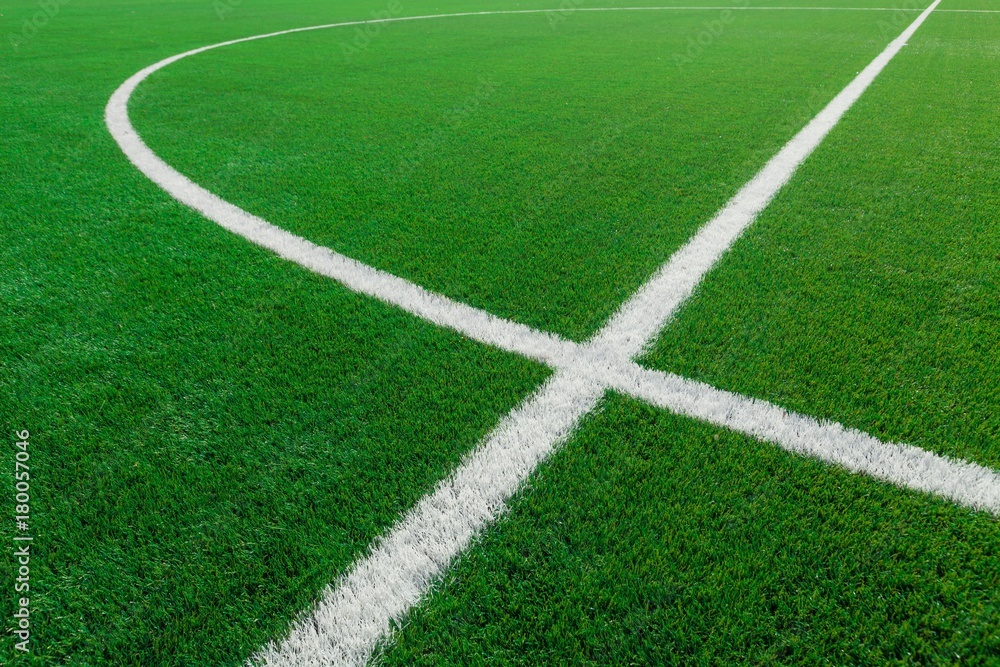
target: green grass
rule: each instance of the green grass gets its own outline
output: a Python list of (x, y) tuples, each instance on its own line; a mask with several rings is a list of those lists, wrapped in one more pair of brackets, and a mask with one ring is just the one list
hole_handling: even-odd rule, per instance
[(997, 213), (1000, 208), (1000, 133), (987, 112), (1000, 104), (1000, 53), (995, 42), (1000, 16), (943, 14), (932, 17), (865, 97), (722, 263), (648, 358), (652, 365), (775, 402), (798, 411), (837, 420), (891, 440), (911, 442), (938, 452), (1000, 467), (1000, 389), (995, 379), (1000, 373), (1000, 310), (1000, 242)]
[[(385, 657), (386, 664), (999, 664), (1000, 610), (998, 606), (1000, 536), (994, 519), (777, 451), (772, 447), (615, 399), (544, 469), (499, 528), (467, 555), (428, 604), (413, 613)], [(996, 219), (1000, 135), (985, 110), (997, 106), (997, 18), (933, 17), (758, 222), (714, 271), (647, 359), (652, 365), (892, 438), (997, 467), (1000, 426), (996, 416), (1000, 327), (996, 307), (1000, 261)]]
[(338, 45), (352, 36), (348, 28), (287, 36), (199, 55), (156, 75), (136, 94), (135, 124), (154, 150), (194, 180), (264, 218), (356, 258), (493, 313), (580, 340), (592, 334), (630, 294), (888, 41), (870, 15), (845, 12), (803, 18), (801, 12), (735, 14), (719, 38), (683, 69), (673, 61), (719, 12), (577, 14), (552, 28), (544, 15), (463, 18), (391, 25), (365, 50), (345, 60)]
[[(31, 430), (34, 554), (32, 561), (33, 652), (22, 659), (5, 638), (0, 649), (3, 664), (238, 664), (296, 615), (387, 526), (439, 479), (514, 405), (546, 376), (545, 369), (462, 340), (257, 250), (172, 202), (125, 161), (103, 127), (102, 109), (110, 93), (130, 72), (188, 44), (148, 47), (126, 57), (94, 36), (91, 60), (73, 65), (71, 48), (54, 57), (44, 32), (5, 66), (26, 93), (2, 98), (15, 131), (4, 139), (5, 161), (18, 166), (3, 185), (3, 304), (2, 343), (2, 420), (6, 431)], [(51, 28), (103, 34), (126, 30), (130, 23), (67, 6)], [(160, 9), (161, 30), (184, 35), (185, 10)], [(2, 464), (4, 489), (12, 487), (13, 440), (9, 439)], [(12, 589), (14, 560), (2, 558), (0, 578)], [(15, 599), (4, 593), (0, 611), (9, 620)], [(12, 525), (5, 519), (0, 536), (9, 545)], [(68, 45), (81, 50), (88, 42), (78, 34)], [(293, 13), (288, 21), (316, 20)]]
[[(163, 57), (226, 39), (370, 15), (386, 3), (245, 0), (220, 20), (211, 2), (70, 1), (30, 39), (20, 29), (38, 6), (0, 0), (0, 160), (0, 310), (0, 420), (5, 432), (0, 488), (13, 486), (13, 430), (32, 431), (32, 655), (0, 641), (0, 663), (16, 665), (237, 665), (286, 625), (549, 373), (539, 366), (464, 340), (275, 258), (176, 204), (128, 164), (103, 126), (103, 105), (125, 77)], [(202, 185), (287, 229), (474, 305), (578, 340), (586, 337), (891, 38), (891, 15), (843, 12), (741, 14), (683, 70), (673, 59), (718, 11), (569, 15), (553, 29), (543, 14), (392, 25), (348, 60), (339, 47), (349, 31), (326, 31), (240, 45), (179, 62), (142, 85), (133, 102), (135, 124), (156, 151)], [(497, 530), (488, 532), (384, 654), (389, 663), (885, 662), (988, 664), (999, 652), (995, 520), (614, 398), (532, 482)], [(720, 265), (651, 354), (648, 363), (871, 431), (998, 467), (997, 326), (997, 17), (935, 15), (762, 219)], [(405, 15), (458, 11), (484, 6), (453, 0), (404, 5)], [(10, 623), (14, 561), (2, 557), (0, 615)], [(0, 541), (11, 545), (12, 525), (2, 518)]]
[(386, 665), (736, 665), (767, 664), (900, 665), (995, 664), (1000, 647), (996, 591), (1000, 583), (1000, 536), (994, 519), (841, 471), (755, 441), (615, 397), (541, 470), (499, 526), (462, 559), (428, 603), (412, 613), (383, 658)]

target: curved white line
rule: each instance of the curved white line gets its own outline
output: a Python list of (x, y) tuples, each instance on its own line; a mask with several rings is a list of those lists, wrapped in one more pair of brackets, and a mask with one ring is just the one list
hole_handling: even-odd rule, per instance
[[(162, 60), (141, 70), (129, 78), (113, 93), (106, 107), (105, 118), (108, 129), (128, 159), (144, 174), (174, 198), (230, 231), (287, 259), (344, 284), (351, 290), (371, 296), (439, 325), (455, 330), (481, 342), (514, 352), (554, 367), (566, 367), (578, 353), (567, 342), (553, 334), (538, 331), (429, 291), (409, 281), (366, 265), (286, 231), (224, 200), (198, 185), (159, 158), (143, 141), (133, 126), (128, 114), (128, 103), (137, 86), (154, 73), (182, 59), (219, 48), (274, 37), (312, 31), (369, 24), (477, 16), (535, 14), (564, 10), (558, 8), (469, 12), (349, 21), (284, 30), (231, 40), (194, 49)], [(782, 10), (847, 9), (852, 8), (736, 7), (625, 7), (621, 8), (577, 8), (572, 11), (661, 11), (739, 9), (778, 9)], [(855, 8), (866, 12), (872, 8)]]
[[(856, 430), (785, 411), (779, 407), (665, 373), (644, 369), (630, 360), (652, 339), (705, 275), (848, 110), (941, 0), (936, 0), (799, 133), (627, 302), (590, 342), (580, 345), (462, 304), (300, 238), (230, 204), (186, 178), (155, 155), (134, 131), (127, 114), (128, 101), (137, 86), (151, 74), (182, 58), (224, 46), (298, 32), (371, 23), (467, 16), (540, 13), (559, 10), (513, 10), (354, 21), (275, 32), (199, 48), (161, 61), (131, 76), (113, 95), (106, 109), (107, 126), (127, 156), (139, 169), (172, 196), (227, 229), (290, 260), (347, 286), (482, 342), (541, 361), (558, 370), (529, 400), (511, 412), (453, 473), (400, 519), (324, 596), (308, 618), (295, 624), (286, 640), (263, 648), (250, 662), (272, 665), (362, 664), (392, 624), (425, 594), (431, 584), (482, 527), (494, 518), (517, 487), (594, 406), (608, 388), (674, 412), (741, 432), (763, 441), (908, 488), (937, 494), (964, 505), (1000, 514), (1000, 475), (988, 468), (943, 457), (909, 445), (882, 442)], [(677, 9), (741, 9), (732, 7), (579, 8), (575, 11), (628, 11)], [(849, 9), (760, 7), (755, 9)], [(857, 8), (866, 11), (898, 11), (894, 9)]]
[(229, 41), (192, 50), (163, 60), (140, 71), (128, 79), (114, 92), (107, 106), (105, 117), (110, 132), (130, 161), (144, 174), (174, 198), (230, 231), (291, 261), (342, 283), (351, 290), (377, 298), (439, 325), (451, 328), (479, 341), (515, 352), (550, 365), (564, 365), (573, 348), (557, 336), (541, 332), (436, 294), (401, 278), (366, 265), (286, 231), (224, 200), (198, 185), (159, 158), (143, 141), (132, 125), (128, 113), (128, 102), (136, 87), (155, 72), (184, 58), (225, 46), (305, 31), (362, 24), (365, 20), (282, 31)]
[[(154, 73), (182, 59), (219, 48), (274, 37), (312, 31), (369, 24), (478, 16), (536, 14), (565, 10), (557, 9), (487, 11), (357, 20), (290, 29), (226, 41), (194, 49), (162, 60), (139, 71), (124, 82), (112, 95), (106, 107), (105, 118), (109, 131), (127, 157), (140, 171), (174, 198), (230, 231), (293, 262), (338, 281), (354, 291), (374, 297), (434, 323), (457, 331), (478, 341), (516, 353), (557, 368), (569, 366), (578, 353), (568, 342), (553, 334), (535, 330), (525, 325), (504, 319), (430, 291), (404, 279), (374, 268), (286, 231), (224, 200), (198, 185), (159, 158), (143, 141), (133, 126), (128, 114), (128, 103), (137, 86)], [(577, 8), (572, 11), (674, 11), (727, 9), (824, 10), (828, 9), (869, 11), (873, 8), (759, 7), (688, 7), (667, 7)]]

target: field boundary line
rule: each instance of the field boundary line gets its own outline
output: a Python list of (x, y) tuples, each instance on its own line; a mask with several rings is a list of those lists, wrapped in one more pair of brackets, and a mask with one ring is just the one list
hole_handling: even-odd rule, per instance
[[(294, 624), (283, 642), (269, 644), (250, 659), (253, 664), (296, 666), (363, 664), (399, 618), (421, 599), (456, 555), (466, 548), (475, 535), (504, 510), (508, 499), (546, 456), (568, 436), (609, 390), (803, 454), (911, 489), (937, 494), (963, 505), (1000, 514), (1000, 475), (988, 468), (938, 455), (910, 445), (886, 443), (860, 431), (784, 410), (778, 406), (667, 373), (643, 368), (633, 361), (662, 330), (712, 267), (755, 219), (938, 5), (936, 0), (764, 166), (729, 202), (655, 273), (588, 342), (581, 344), (470, 307), (298, 237), (225, 201), (186, 178), (153, 153), (132, 127), (126, 107), (135, 88), (151, 74), (178, 60), (219, 47), (298, 32), (371, 23), (467, 16), (541, 13), (554, 10), (506, 10), (353, 21), (280, 31), (198, 48), (157, 62), (132, 76), (111, 96), (105, 114), (109, 130), (134, 165), (173, 197), (232, 232), (310, 270), (337, 280), (352, 290), (373, 297), (476, 340), (545, 363), (557, 372), (510, 414), (433, 491), (418, 502), (333, 585), (327, 587), (316, 607)], [(577, 8), (582, 11), (699, 10), (719, 7), (646, 7), (642, 8)], [(853, 9), (764, 7), (754, 9)]]

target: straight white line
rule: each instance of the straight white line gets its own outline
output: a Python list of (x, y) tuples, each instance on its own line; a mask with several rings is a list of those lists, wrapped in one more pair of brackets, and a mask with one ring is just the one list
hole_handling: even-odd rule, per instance
[(465, 459), (455, 472), (415, 506), (335, 586), (329, 587), (309, 616), (295, 623), (284, 643), (267, 645), (251, 662), (257, 664), (314, 667), (337, 665), (364, 665), (379, 640), (389, 634), (392, 620), (403, 617), (423, 596), (456, 555), (464, 550), (477, 532), (504, 510), (504, 503), (511, 494), (561, 440), (566, 439), (583, 416), (593, 410), (605, 390), (602, 385), (568, 371), (559, 371), (530, 399), (510, 413), (492, 433)]
[(936, 494), (962, 505), (1000, 515), (1000, 475), (989, 468), (939, 455), (911, 445), (882, 442), (870, 435), (841, 425), (790, 412), (767, 402), (742, 396), (674, 375), (649, 370), (634, 364), (618, 367), (602, 375), (610, 387), (622, 393), (682, 415), (742, 433), (762, 441), (776, 444), (787, 451), (812, 457), (910, 489)]
[[(264, 647), (251, 663), (294, 666), (363, 664), (381, 638), (423, 595), (476, 533), (504, 510), (504, 503), (543, 459), (569, 435), (609, 388), (674, 412), (772, 442), (789, 451), (811, 456), (912, 489), (939, 494), (963, 505), (1000, 514), (1000, 476), (987, 468), (937, 455), (908, 445), (887, 444), (859, 431), (788, 412), (776, 406), (671, 375), (642, 368), (630, 360), (658, 333), (713, 265), (761, 211), (937, 5), (937, 0), (776, 156), (626, 304), (592, 340), (583, 346), (461, 304), (311, 243), (239, 209), (198, 186), (162, 161), (143, 143), (127, 118), (127, 101), (137, 85), (152, 73), (181, 58), (221, 46), (308, 30), (365, 23), (445, 17), (445, 15), (351, 22), (284, 31), (204, 47), (162, 61), (130, 77), (112, 96), (105, 114), (109, 129), (133, 164), (173, 196), (231, 231), (313, 271), (479, 341), (547, 363), (558, 371), (535, 395), (509, 414), (454, 472), (402, 518), (335, 586), (328, 587), (312, 614), (296, 623), (285, 641)], [(518, 10), (499, 12), (475, 12), (449, 16), (530, 13), (559, 10)], [(638, 9), (708, 9), (671, 7)], [(580, 11), (609, 11), (601, 8), (585, 8)]]
[(665, 265), (619, 309), (593, 341), (594, 346), (610, 348), (630, 357), (640, 354), (692, 293), (704, 276), (770, 202), (795, 172), (898, 52), (940, 2), (936, 1), (895, 39), (803, 129), (779, 151), (756, 176), (743, 187), (710, 222), (700, 229), (691, 240), (675, 253)]
[(425, 497), (339, 581), (325, 590), (318, 605), (307, 617), (294, 623), (284, 643), (267, 645), (252, 659), (251, 664), (304, 667), (365, 664), (378, 642), (390, 633), (393, 621), (401, 618), (422, 598), (458, 553), (465, 550), (476, 533), (505, 510), (505, 502), (542, 460), (570, 435), (584, 415), (593, 410), (606, 387), (664, 409), (775, 444), (790, 452), (810, 456), (905, 487), (940, 495), (963, 505), (1000, 514), (1000, 476), (988, 468), (943, 457), (909, 445), (884, 443), (862, 432), (787, 411), (777, 406), (662, 372), (645, 369), (630, 361), (618, 366), (596, 366), (581, 362), (577, 368), (560, 370), (531, 398), (509, 415), (460, 465), (456, 472)]
[[(267, 645), (251, 662), (261, 665), (307, 667), (365, 664), (380, 639), (415, 605), (477, 532), (503, 510), (505, 503), (534, 469), (595, 405), (605, 387), (611, 387), (663, 407), (774, 442), (791, 451), (808, 454), (892, 481), (960, 498), (973, 505), (996, 508), (1000, 492), (1000, 480), (992, 471), (970, 464), (959, 465), (918, 448), (885, 444), (858, 432), (786, 412), (777, 407), (661, 373), (647, 371), (630, 362), (614, 362), (641, 352), (724, 252), (763, 209), (940, 2), (936, 0), (763, 169), (705, 228), (671, 258), (664, 268), (624, 306), (585, 348), (603, 361), (580, 357), (571, 369), (560, 369), (538, 394), (507, 416), (451, 477), (425, 498), (334, 586), (325, 591), (315, 611), (295, 625), (283, 643)], [(978, 483), (971, 498), (966, 496), (969, 477)]]
[[(791, 7), (685, 6), (651, 6), (646, 7), (577, 8), (570, 10), (562, 8), (543, 9), (499, 10), (365, 19), (289, 29), (242, 38), (235, 39), (201, 47), (164, 59), (136, 73), (119, 88), (119, 92), (130, 84), (132, 89), (151, 74), (181, 59), (218, 48), (285, 35), (358, 25), (483, 16), (540, 14), (569, 11), (592, 12), (677, 11), (707, 11), (732, 10), (749, 11), (756, 10), (817, 11), (919, 11), (915, 9), (890, 8)], [(989, 12), (994, 10), (942, 10), (940, 11)], [(125, 102), (131, 92), (129, 89)]]
[(252, 665), (307, 667), (365, 664), (378, 644), (435, 583), (457, 554), (465, 550), (476, 533), (506, 510), (505, 502), (542, 461), (573, 432), (582, 417), (593, 410), (606, 387), (667, 410), (772, 443), (790, 452), (810, 456), (905, 487), (940, 495), (963, 505), (1000, 515), (1000, 475), (987, 468), (945, 457), (908, 445), (882, 442), (862, 432), (787, 411), (775, 405), (662, 372), (645, 369), (632, 362), (609, 366), (580, 361), (576, 368), (559, 370), (537, 393), (516, 409), (431, 493), (424, 497), (334, 585), (326, 588), (314, 610), (293, 625), (284, 642), (267, 645), (248, 662)]
[[(164, 59), (141, 70), (124, 82), (113, 94), (106, 108), (105, 119), (110, 132), (131, 162), (144, 174), (174, 198), (204, 215), (226, 229), (293, 262), (338, 281), (354, 291), (374, 297), (441, 326), (455, 330), (477, 340), (556, 367), (566, 366), (577, 353), (560, 338), (502, 318), (431, 292), (409, 281), (371, 267), (290, 233), (225, 201), (192, 181), (160, 159), (144, 142), (134, 128), (128, 115), (128, 103), (137, 86), (157, 71), (184, 58), (222, 47), (289, 34), (362, 24), (473, 16), (545, 13), (550, 9), (472, 12), (352, 21), (291, 29), (238, 39), (198, 48)], [(706, 9), (701, 7), (642, 7), (638, 8), (579, 8), (580, 11), (622, 11)], [(619, 312), (619, 317), (633, 317), (635, 313)], [(641, 306), (634, 302), (633, 310)]]

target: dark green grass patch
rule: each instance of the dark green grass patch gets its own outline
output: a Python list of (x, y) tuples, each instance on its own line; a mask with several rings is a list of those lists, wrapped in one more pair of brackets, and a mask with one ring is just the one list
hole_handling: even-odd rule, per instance
[(502, 522), (462, 559), (428, 603), (412, 613), (383, 658), (385, 665), (898, 665), (995, 664), (1000, 651), (1000, 612), (995, 599), (1000, 580), (1000, 540), (995, 519), (788, 454), (776, 448), (615, 397), (542, 469)]

